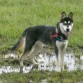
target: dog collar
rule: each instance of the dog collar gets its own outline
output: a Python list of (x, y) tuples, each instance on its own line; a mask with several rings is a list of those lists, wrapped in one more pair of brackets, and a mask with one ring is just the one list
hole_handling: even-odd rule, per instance
[(52, 36), (51, 34), (51, 39), (55, 38), (55, 39), (59, 41), (63, 41), (63, 39), (57, 34), (53, 34)]
[(56, 37), (56, 40), (61, 41), (63, 41), (61, 37), (57, 36), (59, 37)]
[(58, 34), (53, 34), (52, 36), (51, 34), (51, 39), (59, 37), (58, 36)]

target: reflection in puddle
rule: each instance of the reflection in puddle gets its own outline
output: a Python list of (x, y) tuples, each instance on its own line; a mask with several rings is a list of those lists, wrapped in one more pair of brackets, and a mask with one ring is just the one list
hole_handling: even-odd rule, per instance
[[(71, 54), (65, 54), (64, 58), (64, 62), (66, 66), (66, 70), (70, 71), (73, 70), (79, 69), (83, 69), (83, 56), (79, 57), (81, 58), (79, 59), (75, 57), (73, 53)], [(51, 55), (47, 56), (46, 54), (44, 55), (40, 54), (38, 60), (39, 64), (40, 62), (38, 69), (39, 67), (39, 70), (43, 69), (44, 70), (50, 70), (48, 71), (56, 70), (57, 72), (57, 69), (55, 65), (56, 61), (56, 57), (53, 55), (49, 56)], [(80, 59), (80, 63), (79, 62)]]
[[(20, 68), (18, 67), (7, 66), (3, 66), (1, 67), (0, 68), (0, 74), (5, 73), (9, 73), (14, 72), (19, 73), (20, 72)], [(32, 66), (32, 65), (28, 67), (25, 67), (24, 65), (23, 69), (23, 73), (27, 73), (31, 70)]]
[[(38, 70), (50, 70), (48, 71), (56, 70), (57, 72), (56, 64), (55, 66), (56, 58), (54, 54), (50, 55), (48, 55), (45, 53), (43, 54), (39, 54), (39, 57), (37, 57), (37, 62), (39, 63), (38, 68)], [(79, 59), (75, 57), (73, 53), (69, 54), (65, 54), (64, 59), (64, 61), (66, 66), (66, 70), (70, 71), (73, 70), (79, 69), (83, 70), (83, 57), (82, 55)], [(19, 67), (7, 66), (1, 66), (0, 69), (0, 74), (3, 73), (18, 72), (16, 73), (20, 72), (20, 68)], [(32, 66), (33, 65), (31, 65), (27, 67), (23, 67), (23, 72), (26, 73), (27, 73), (31, 70)]]

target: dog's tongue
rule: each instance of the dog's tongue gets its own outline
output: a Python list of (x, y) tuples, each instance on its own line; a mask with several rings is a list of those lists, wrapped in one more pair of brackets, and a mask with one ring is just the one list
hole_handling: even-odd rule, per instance
[(66, 37), (68, 37), (70, 34), (70, 32), (65, 32)]

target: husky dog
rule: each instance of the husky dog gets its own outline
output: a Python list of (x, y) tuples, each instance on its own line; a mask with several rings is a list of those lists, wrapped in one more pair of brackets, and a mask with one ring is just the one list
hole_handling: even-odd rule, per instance
[(33, 58), (40, 53), (45, 46), (49, 46), (49, 45), (54, 47), (54, 53), (55, 51), (57, 61), (56, 66), (59, 70), (64, 70), (64, 53), (66, 49), (68, 42), (68, 36), (70, 35), (73, 25), (73, 14), (71, 11), (67, 17), (65, 12), (62, 12), (61, 14), (61, 18), (59, 22), (57, 23), (56, 27), (54, 26), (36, 26), (27, 28), (23, 33), (19, 40), (12, 49), (14, 52), (14, 50), (22, 48), (23, 50), (22, 56), (20, 58), (20, 69), (22, 72), (23, 65), (23, 61), (28, 58), (33, 62), (34, 65), (35, 63), (35, 62)]

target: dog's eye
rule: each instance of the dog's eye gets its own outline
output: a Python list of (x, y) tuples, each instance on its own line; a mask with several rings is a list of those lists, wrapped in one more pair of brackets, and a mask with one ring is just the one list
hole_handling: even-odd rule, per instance
[(69, 20), (68, 22), (69, 26), (71, 23)]
[(65, 25), (68, 23), (65, 21), (62, 23)]
[(68, 24), (70, 24), (70, 21), (68, 21)]

